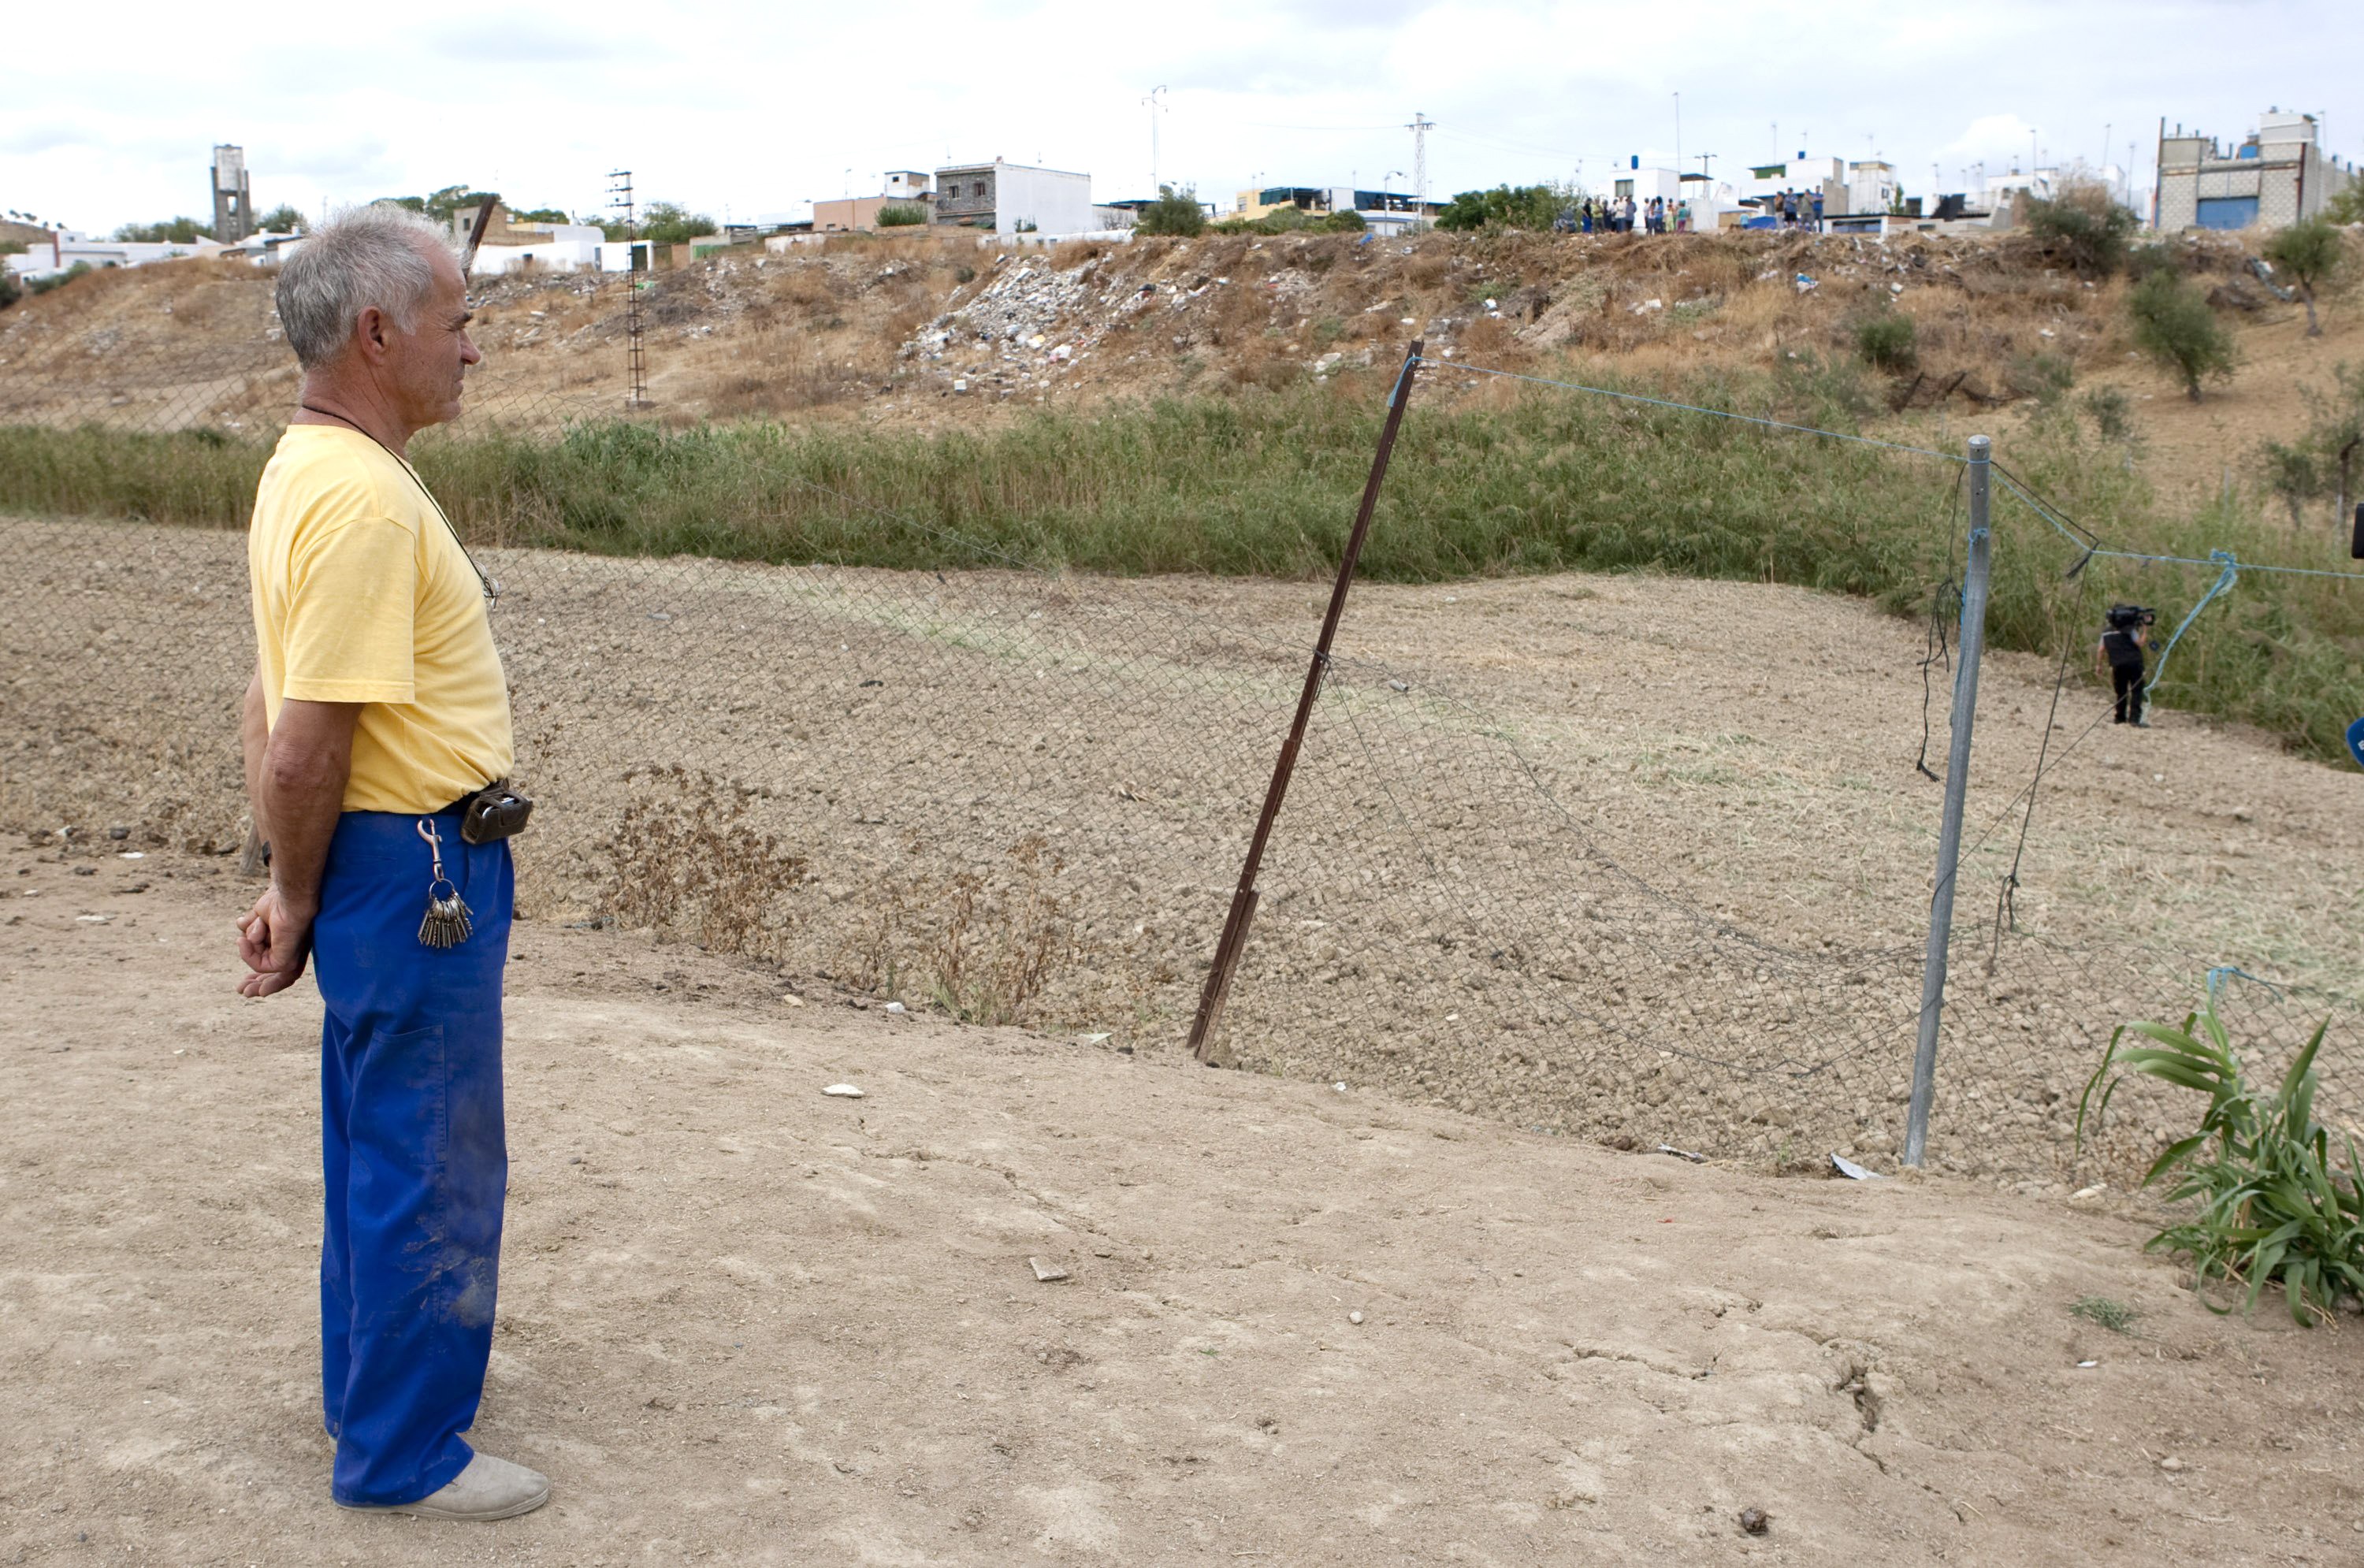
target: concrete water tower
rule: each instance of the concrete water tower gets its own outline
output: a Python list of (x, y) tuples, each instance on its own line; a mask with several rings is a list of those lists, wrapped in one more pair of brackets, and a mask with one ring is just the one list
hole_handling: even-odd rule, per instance
[(236, 244), (254, 232), (248, 178), (242, 147), (219, 143), (214, 147), (211, 172), (213, 229), (216, 239), (222, 244)]

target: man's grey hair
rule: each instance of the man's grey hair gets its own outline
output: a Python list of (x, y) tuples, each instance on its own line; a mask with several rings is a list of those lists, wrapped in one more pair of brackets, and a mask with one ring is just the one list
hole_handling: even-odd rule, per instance
[(374, 306), (405, 332), (413, 330), (435, 281), (429, 248), (452, 251), (450, 236), (429, 218), (399, 206), (380, 204), (345, 208), (310, 233), (280, 266), (275, 302), (283, 328), (301, 366), (309, 371), (333, 360), (342, 351), (362, 310)]

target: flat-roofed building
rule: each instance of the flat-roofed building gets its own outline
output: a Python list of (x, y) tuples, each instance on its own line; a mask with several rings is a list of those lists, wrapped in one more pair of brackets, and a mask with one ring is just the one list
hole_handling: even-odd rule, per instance
[(934, 222), (940, 226), (968, 227), (1004, 235), (1029, 232), (1055, 235), (1089, 233), (1101, 226), (1092, 200), (1089, 173), (1013, 164), (998, 158), (989, 162), (945, 166), (935, 170)]
[(2319, 143), (2319, 127), (2312, 115), (2269, 110), (2247, 139), (2227, 152), (2212, 137), (2180, 127), (2169, 134), (2162, 119), (2158, 145), (2158, 180), (2153, 219), (2159, 229), (2281, 228), (2319, 215), (2330, 199), (2355, 183), (2355, 165), (2328, 156)]

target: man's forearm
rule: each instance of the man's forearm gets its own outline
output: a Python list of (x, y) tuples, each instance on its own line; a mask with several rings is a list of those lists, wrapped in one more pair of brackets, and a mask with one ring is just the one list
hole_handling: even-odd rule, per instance
[(240, 722), (243, 774), (255, 835), (260, 841), (267, 844), (272, 837), (264, 808), (263, 793), (263, 771), (269, 745), (268, 712), (259, 673), (251, 678), (242, 704)]
[(306, 916), (318, 909), (320, 884), (329, 845), (338, 822), (350, 768), (350, 758), (318, 751), (297, 751), (273, 742), (262, 769), (262, 810), (272, 834), (272, 881), (290, 908)]

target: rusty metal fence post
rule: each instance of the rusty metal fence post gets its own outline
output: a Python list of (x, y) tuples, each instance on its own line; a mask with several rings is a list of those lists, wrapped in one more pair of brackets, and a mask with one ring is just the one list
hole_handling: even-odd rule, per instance
[(1344, 551), (1332, 595), (1287, 739), (1283, 744), (1225, 921), (1188, 1040), (1196, 1060), (1208, 1062), (1210, 1039), (1222, 1008), (1259, 899), (1256, 878), (1271, 832), (1284, 800), (1310, 716), (1329, 665), (1330, 654), (1408, 401), (1423, 343), (1416, 339), (1410, 346), (1392, 393), (1386, 419), (1358, 511)]

